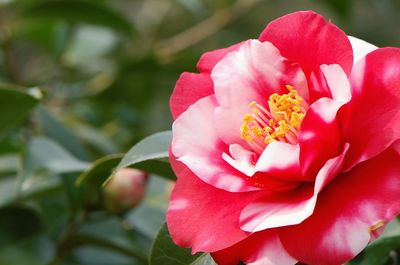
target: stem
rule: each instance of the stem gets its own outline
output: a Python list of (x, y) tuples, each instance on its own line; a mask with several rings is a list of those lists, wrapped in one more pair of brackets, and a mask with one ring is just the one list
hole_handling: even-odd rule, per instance
[[(4, 56), (6, 75), (9, 80), (10, 81), (16, 84), (20, 84), (21, 83), (21, 79), (18, 72), (18, 67), (16, 63), (16, 61), (14, 57), (14, 51), (13, 44), (11, 39), (6, 39), (8, 40), (4, 40), (1, 44), (1, 48), (3, 52)], [(5, 34), (4, 31), (3, 34)]]

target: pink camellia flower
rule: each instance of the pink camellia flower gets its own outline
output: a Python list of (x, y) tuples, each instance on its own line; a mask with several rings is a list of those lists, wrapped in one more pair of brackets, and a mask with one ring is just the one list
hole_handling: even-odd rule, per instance
[(170, 102), (174, 121), (170, 160), (178, 179), (173, 191), (167, 215), (168, 228), (175, 243), (184, 247), (191, 247), (193, 252), (210, 252), (218, 264), (236, 264), (240, 261), (250, 264), (294, 264), (298, 263), (332, 265), (342, 264), (356, 255), (381, 233), (385, 225), (400, 212), (400, 75), (400, 48), (378, 48), (361, 40), (351, 37), (316, 13), (307, 11), (293, 13), (274, 20), (265, 29), (257, 40), (248, 40), (225, 49), (204, 53), (197, 66), (201, 73), (183, 73), (177, 83)]

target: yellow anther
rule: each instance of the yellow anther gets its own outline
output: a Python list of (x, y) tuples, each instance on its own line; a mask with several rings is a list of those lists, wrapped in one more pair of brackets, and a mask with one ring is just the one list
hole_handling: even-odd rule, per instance
[(257, 103), (256, 101), (252, 101), (248, 106), (249, 108), (253, 108), (256, 107)]
[(257, 116), (259, 116), (260, 112), (258, 108), (253, 108), (252, 112)]
[(275, 141), (275, 135), (269, 135), (271, 136), (266, 136), (264, 140), (265, 144), (267, 145), (274, 141)]
[(293, 112), (300, 112), (301, 110), (302, 109), (298, 106), (293, 106), (292, 109)]
[(289, 130), (289, 127), (287, 123), (285, 123), (287, 122), (283, 120), (278, 122), (279, 126), (275, 128), (275, 134), (279, 137), (284, 137)]
[(276, 123), (273, 119), (270, 119), (268, 124), (270, 127), (274, 127)]
[(371, 226), (369, 228), (370, 233), (371, 233), (385, 226), (385, 222), (381, 220)]
[(245, 114), (243, 118), (243, 121), (248, 124), (249, 123), (254, 120), (254, 117), (250, 114)]
[(289, 85), (286, 85), (286, 88), (290, 91), (295, 91), (293, 86)]
[(271, 133), (273, 130), (271, 127), (264, 127), (263, 130), (267, 135)]
[(247, 141), (251, 141), (252, 139), (250, 132), (250, 129), (248, 125), (247, 124), (243, 124), (240, 128), (241, 134), (241, 138)]
[[(240, 128), (242, 140), (243, 139), (249, 142), (254, 141), (254, 144), (260, 145), (260, 139), (264, 139), (265, 146), (273, 141), (278, 140), (284, 140), (295, 144), (295, 139), (296, 131), (299, 130), (303, 119), (305, 115), (306, 108), (308, 108), (307, 104), (303, 104), (304, 100), (290, 84), (285, 86), (289, 92), (281, 95), (274, 93), (269, 96), (268, 103), (269, 111), (255, 101), (253, 101), (248, 105), (252, 112), (243, 116), (243, 122)], [(256, 152), (260, 152), (258, 147)]]
[(263, 135), (263, 129), (259, 126), (255, 125), (257, 126), (252, 126), (251, 129), (253, 134), (258, 137), (262, 137)]

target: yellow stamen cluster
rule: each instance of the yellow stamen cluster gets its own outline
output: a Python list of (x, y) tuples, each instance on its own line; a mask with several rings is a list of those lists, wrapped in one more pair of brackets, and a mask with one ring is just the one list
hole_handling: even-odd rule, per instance
[(307, 105), (304, 100), (292, 86), (285, 85), (289, 92), (281, 95), (275, 93), (270, 96), (268, 102), (269, 111), (258, 103), (254, 101), (249, 104), (249, 108), (251, 108), (253, 112), (244, 115), (242, 125), (240, 129), (242, 139), (246, 140), (256, 151), (262, 151), (270, 142), (277, 140), (293, 143), (297, 141), (297, 133), (300, 127), (306, 111), (305, 107)]

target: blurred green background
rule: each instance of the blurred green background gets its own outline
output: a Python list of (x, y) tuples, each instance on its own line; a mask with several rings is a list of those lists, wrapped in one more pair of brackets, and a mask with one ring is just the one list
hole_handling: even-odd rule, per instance
[[(0, 265), (70, 264), (99, 265), (147, 264), (151, 244), (164, 221), (169, 193), (173, 184), (168, 179), (153, 175), (149, 179), (147, 195), (139, 206), (127, 211), (115, 213), (104, 208), (101, 181), (107, 178), (122, 157), (133, 145), (146, 136), (156, 132), (170, 129), (172, 122), (169, 112), (168, 101), (176, 80), (182, 71), (195, 71), (196, 62), (203, 52), (224, 47), (249, 38), (256, 38), (270, 20), (292, 11), (312, 9), (322, 14), (351, 35), (359, 37), (379, 46), (400, 46), (400, 0), (322, 0), (318, 1), (260, 0), (112, 0), (0, 0), (0, 236)], [(81, 185), (76, 183), (78, 177), (91, 179)], [(168, 176), (168, 169), (158, 174)]]

